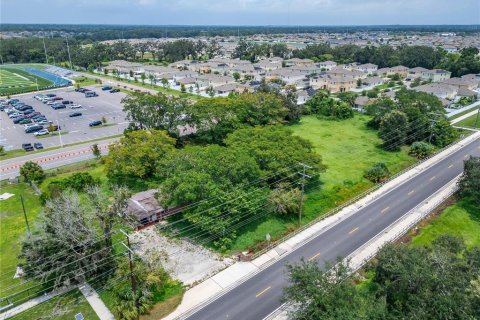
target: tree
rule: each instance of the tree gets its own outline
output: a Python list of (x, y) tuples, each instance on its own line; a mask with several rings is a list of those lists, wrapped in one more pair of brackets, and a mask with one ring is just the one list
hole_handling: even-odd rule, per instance
[(366, 124), (370, 127), (375, 129), (379, 129), (382, 118), (388, 113), (393, 110), (397, 109), (397, 105), (389, 98), (380, 98), (368, 104), (365, 108), (368, 115), (372, 115), (374, 117)]
[(110, 152), (104, 159), (107, 176), (114, 181), (126, 183), (140, 183), (145, 181), (154, 177), (158, 161), (174, 150), (175, 140), (167, 135), (165, 131), (151, 130), (142, 130), (127, 133), (116, 143), (109, 146)]
[(186, 92), (186, 88), (184, 83), (181, 83), (181, 85), (180, 89), (182, 93), (185, 93)]
[(460, 193), (465, 196), (471, 197), (476, 203), (476, 204), (480, 206), (480, 157), (475, 157), (471, 156), (469, 159), (464, 161), (464, 171), (459, 181), (459, 185)]
[(101, 120), (102, 124), (106, 124), (107, 122), (107, 120), (105, 116), (102, 116)]
[(290, 189), (288, 185), (283, 184), (279, 184), (279, 186), (273, 190), (271, 192), (268, 198), (268, 202), (273, 212), (280, 216), (285, 215), (298, 214), (300, 206), (301, 191), (297, 188)]
[(20, 168), (20, 175), (22, 175), (26, 181), (31, 182), (40, 183), (44, 180), (46, 176), (42, 168), (39, 164), (36, 163), (31, 161), (26, 161)]
[(387, 167), (384, 163), (375, 163), (373, 166), (364, 173), (364, 177), (374, 183), (378, 183), (386, 180), (390, 174), (390, 173)]
[(361, 88), (362, 84), (362, 80), (361, 79), (357, 79), (356, 86), (357, 84), (357, 88)]
[(162, 85), (164, 88), (168, 88), (169, 83), (168, 80), (169, 79), (163, 78), (161, 80)]
[(3, 145), (0, 145), (0, 155), (4, 155), (5, 153), (5, 149)]
[(232, 75), (236, 82), (238, 82), (241, 77), (240, 73), (236, 72), (235, 71)]
[(398, 111), (391, 111), (384, 116), (380, 122), (379, 133), (380, 138), (383, 140), (383, 147), (388, 150), (397, 150), (406, 143), (407, 139), (408, 119), (405, 113)]
[(435, 151), (435, 147), (427, 142), (417, 141), (412, 144), (410, 148), (409, 154), (416, 157), (418, 159), (423, 159), (431, 155)]
[(92, 154), (93, 154), (95, 158), (99, 159), (101, 156), (101, 152), (98, 146), (98, 143), (97, 145), (96, 143), (91, 146)]
[(146, 76), (144, 72), (143, 74), (142, 72), (141, 77), (142, 84), (144, 84), (147, 77)]
[[(328, 96), (328, 93), (323, 91), (319, 91), (308, 101), (305, 104), (305, 108), (307, 113), (312, 113), (316, 114), (332, 119), (343, 119), (352, 118), (354, 114), (352, 107), (348, 103), (344, 102), (339, 102)], [(344, 97), (348, 99), (346, 95)]]

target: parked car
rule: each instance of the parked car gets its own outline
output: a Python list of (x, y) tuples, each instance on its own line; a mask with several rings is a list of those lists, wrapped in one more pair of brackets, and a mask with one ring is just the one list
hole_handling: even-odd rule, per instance
[(112, 90), (112, 87), (110, 86), (103, 86), (102, 89), (103, 91)]
[(17, 102), (19, 102), (19, 100), (17, 99), (10, 99), (7, 103), (11, 105), (12, 105)]
[(44, 129), (34, 132), (34, 136), (39, 136), (48, 135), (49, 133), (50, 132), (46, 129)]
[(24, 115), (27, 115), (32, 113), (35, 111), (32, 109), (25, 109), (27, 110), (22, 110)]
[(9, 114), (8, 113), (8, 117), (12, 119), (13, 118), (17, 118), (15, 117), (21, 116), (21, 114), (17, 112), (13, 112)]
[(111, 90), (110, 89), (110, 93), (113, 93), (120, 92), (120, 89), (116, 88), (115, 88)]
[(69, 116), (70, 117), (75, 117), (82, 116), (82, 113), (80, 112), (72, 112), (74, 113), (70, 113)]
[(25, 124), (32, 123), (32, 120), (27, 118), (26, 118), (22, 120), (18, 123), (21, 124)]
[(54, 100), (63, 100), (63, 98), (58, 96), (57, 96), (52, 99)]
[(85, 96), (86, 98), (91, 97), (95, 97), (99, 95), (95, 92), (93, 91), (87, 91), (89, 92), (85, 92)]
[(89, 123), (90, 128), (91, 127), (93, 127), (97, 126), (102, 125), (102, 122), (98, 120), (97, 121), (93, 121)]
[(52, 100), (53, 101), (47, 101), (46, 104), (48, 105), (52, 105), (56, 103), (56, 102)]
[(48, 119), (43, 119), (35, 122), (39, 125), (47, 125), (53, 122), (51, 121), (46, 120)]
[(57, 94), (49, 93), (45, 95), (48, 97), (55, 97), (56, 95)]
[(43, 130), (43, 126), (41, 125), (33, 125), (35, 126), (31, 126), (25, 129), (25, 133), (33, 133), (38, 131)]
[(34, 144), (35, 149), (43, 149), (44, 148), (42, 144), (42, 143), (37, 142), (35, 143)]
[(65, 105), (72, 104), (73, 104), (73, 101), (65, 100), (61, 102), (61, 103)]
[(19, 117), (13, 119), (13, 121), (14, 124), (17, 124), (21, 121), (27, 118), (24, 117), (22, 116)]
[(55, 110), (60, 109), (65, 109), (66, 107), (65, 105), (61, 104), (58, 104), (50, 106)]
[(79, 87), (81, 88), (76, 88), (75, 91), (77, 92), (81, 92), (82, 94), (85, 90), (85, 88), (83, 88)]
[(31, 143), (24, 143), (23, 145), (22, 143), (22, 148), (26, 151), (33, 151), (34, 149)]
[(70, 103), (69, 108), (74, 109), (82, 108), (82, 106), (78, 104), (71, 104)]

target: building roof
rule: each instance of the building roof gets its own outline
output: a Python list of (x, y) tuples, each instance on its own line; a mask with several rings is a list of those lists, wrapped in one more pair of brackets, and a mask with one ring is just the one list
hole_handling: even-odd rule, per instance
[(160, 213), (164, 211), (155, 197), (155, 194), (160, 190), (156, 189), (151, 189), (133, 195), (128, 201), (127, 209), (130, 214), (132, 214), (140, 220), (149, 217), (154, 214)]

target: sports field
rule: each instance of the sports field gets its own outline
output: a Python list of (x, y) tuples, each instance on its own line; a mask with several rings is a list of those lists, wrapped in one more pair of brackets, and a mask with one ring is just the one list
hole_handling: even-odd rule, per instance
[(0, 68), (0, 95), (4, 95), (35, 90), (37, 90), (37, 84), (39, 88), (52, 85), (52, 82), (43, 78), (34, 75), (22, 70), (10, 68)]

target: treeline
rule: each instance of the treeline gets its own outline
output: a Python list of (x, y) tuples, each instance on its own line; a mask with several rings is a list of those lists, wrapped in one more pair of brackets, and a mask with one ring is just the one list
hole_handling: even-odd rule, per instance
[(443, 68), (451, 71), (453, 76), (459, 76), (469, 73), (476, 73), (480, 72), (480, 60), (477, 55), (478, 53), (478, 48), (466, 48), (461, 50), (459, 54), (448, 54), (444, 49), (425, 46), (403, 46), (396, 48), (384, 45), (377, 47), (370, 46), (364, 47), (353, 45), (348, 45), (333, 47), (323, 44), (316, 44), (314, 45), (308, 45), (306, 48), (292, 51), (292, 56), (299, 58), (307, 58), (317, 61), (321, 61), (332, 60), (338, 63), (350, 63), (355, 62), (362, 63), (372, 63), (378, 65), (379, 68), (403, 65), (410, 68), (421, 67), (429, 69), (438, 68)]
[(478, 32), (478, 26), (474, 25), (421, 25), (401, 26), (397, 25), (385, 26), (267, 26), (142, 26), (120, 25), (67, 25), (55, 24), (51, 25), (47, 24), (1, 24), (2, 31), (15, 31), (20, 32), (25, 31), (36, 32), (40, 31), (49, 34), (54, 37), (62, 33), (69, 33), (75, 38), (80, 40), (87, 39), (98, 41), (120, 39), (148, 38), (179, 37), (218, 36), (229, 36), (263, 34), (284, 34), (333, 32), (346, 33), (377, 31), (406, 32), (448, 32), (467, 33)]

